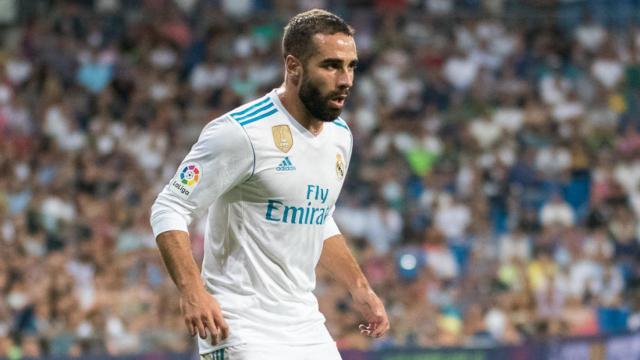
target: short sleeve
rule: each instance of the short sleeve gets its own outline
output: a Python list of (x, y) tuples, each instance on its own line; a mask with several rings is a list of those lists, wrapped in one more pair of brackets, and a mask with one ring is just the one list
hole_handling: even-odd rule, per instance
[(225, 117), (210, 122), (203, 130), (199, 138), (179, 166), (174, 176), (159, 194), (151, 208), (151, 224), (155, 237), (164, 231), (175, 230), (187, 231), (189, 224), (202, 213), (220, 196), (239, 184), (247, 180), (252, 174), (255, 160), (252, 146), (247, 135), (241, 127), (232, 120)]
[(330, 212), (330, 215), (328, 216), (324, 225), (323, 234), (323, 240), (325, 240), (331, 237), (336, 235), (340, 235), (341, 233), (338, 227), (333, 218), (333, 213), (335, 209), (335, 207), (333, 207)]

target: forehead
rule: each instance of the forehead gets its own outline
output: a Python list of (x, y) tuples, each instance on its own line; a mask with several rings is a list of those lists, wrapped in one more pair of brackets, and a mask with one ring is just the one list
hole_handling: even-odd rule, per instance
[(340, 59), (344, 61), (351, 61), (357, 59), (356, 45), (353, 37), (343, 33), (325, 34), (317, 33), (312, 38), (315, 50), (312, 58), (318, 59), (320, 60), (328, 58), (336, 59)]

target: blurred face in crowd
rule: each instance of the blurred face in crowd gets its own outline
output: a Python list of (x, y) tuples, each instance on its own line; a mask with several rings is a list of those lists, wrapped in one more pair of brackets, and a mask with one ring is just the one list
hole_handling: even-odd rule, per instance
[(23, 353), (24, 357), (41, 357), (41, 352), (40, 345), (37, 337), (33, 336), (25, 336), (22, 340), (21, 346)]
[(355, 42), (353, 37), (343, 33), (337, 33), (330, 35), (318, 33), (314, 35), (312, 39), (315, 50), (314, 54), (302, 64), (302, 72), (298, 95), (307, 110), (313, 117), (322, 121), (332, 121), (338, 117), (342, 111), (346, 99), (353, 84), (355, 68), (357, 64), (357, 56)]

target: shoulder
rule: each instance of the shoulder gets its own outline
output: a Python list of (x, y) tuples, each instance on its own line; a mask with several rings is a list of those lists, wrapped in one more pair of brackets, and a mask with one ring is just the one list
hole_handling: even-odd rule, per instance
[(340, 117), (339, 117), (332, 121), (330, 127), (334, 128), (334, 132), (339, 136), (343, 137), (346, 142), (352, 143), (353, 139), (350, 127), (349, 126), (345, 120)]
[(201, 146), (204, 148), (220, 150), (238, 151), (245, 149), (250, 143), (250, 141), (240, 125), (235, 120), (223, 115), (209, 122), (203, 129), (197, 141), (196, 148)]
[(253, 124), (270, 117), (276, 115), (279, 111), (278, 107), (273, 101), (270, 94), (267, 95), (243, 105), (228, 112), (225, 116), (234, 121), (242, 127), (246, 127), (248, 125)]
[(345, 120), (340, 117), (339, 117), (332, 121), (331, 123), (336, 126), (343, 129), (344, 130), (351, 134), (351, 132), (350, 128)]

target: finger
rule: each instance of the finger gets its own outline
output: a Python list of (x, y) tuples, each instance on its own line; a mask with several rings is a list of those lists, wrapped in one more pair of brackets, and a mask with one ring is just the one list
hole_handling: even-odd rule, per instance
[(203, 323), (200, 319), (195, 319), (194, 322), (199, 334), (200, 338), (205, 339), (206, 339), (207, 335), (204, 324)]
[(377, 325), (374, 331), (372, 332), (372, 336), (377, 338), (382, 336), (386, 332), (389, 327), (388, 319), (384, 316), (382, 323), (379, 324), (375, 324)]
[(213, 314), (214, 318), (214, 319), (218, 328), (220, 332), (220, 336), (221, 340), (223, 340), (227, 338), (229, 333), (229, 329), (228, 325), (222, 316), (219, 312)]
[(190, 336), (195, 336), (196, 334), (196, 330), (192, 323), (189, 319), (185, 319), (185, 324), (189, 332)]
[(219, 332), (213, 319), (210, 314), (208, 317), (203, 317), (202, 321), (203, 321), (205, 327), (211, 335), (211, 341), (214, 346), (218, 343), (218, 338)]

